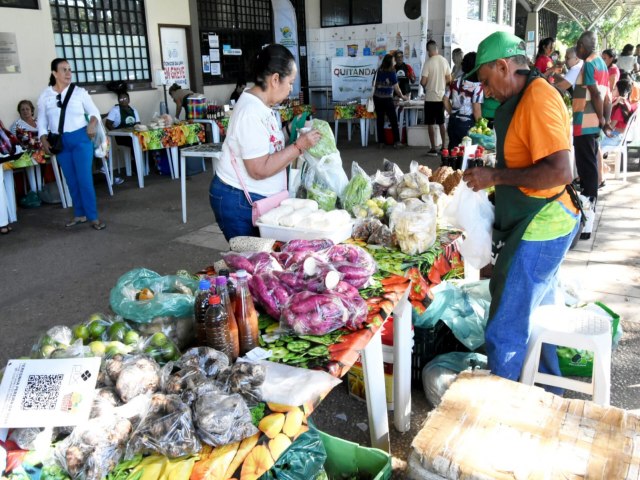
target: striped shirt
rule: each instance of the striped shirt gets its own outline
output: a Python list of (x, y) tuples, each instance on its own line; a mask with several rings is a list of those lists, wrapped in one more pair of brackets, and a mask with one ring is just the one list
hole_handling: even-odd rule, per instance
[(609, 76), (608, 69), (603, 59), (594, 52), (584, 62), (583, 68), (579, 74), (574, 89), (574, 93), (572, 105), (573, 111), (573, 136), (579, 136), (600, 133), (600, 128), (599, 119), (589, 91), (588, 86), (593, 85), (597, 86), (603, 103), (605, 98), (609, 93)]

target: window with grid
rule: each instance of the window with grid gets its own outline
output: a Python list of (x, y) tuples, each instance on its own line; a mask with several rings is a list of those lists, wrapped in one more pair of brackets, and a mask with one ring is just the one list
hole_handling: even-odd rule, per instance
[(481, 20), (481, 0), (467, 0), (467, 18), (474, 20)]
[(382, 0), (321, 0), (321, 27), (331, 27), (382, 23)]
[(488, 16), (487, 21), (491, 23), (498, 23), (498, 0), (489, 0), (488, 5)]
[(504, 0), (503, 9), (503, 16), (502, 23), (506, 25), (511, 25), (512, 23), (512, 16), (513, 0)]
[[(208, 73), (203, 73), (203, 80), (205, 85), (228, 83), (233, 83), (239, 78), (251, 81), (253, 60), (261, 48), (266, 44), (273, 42), (271, 0), (198, 0), (197, 4), (201, 39), (201, 49), (203, 56), (209, 52), (208, 35), (213, 34), (218, 35), (220, 60), (220, 75), (212, 75)], [(229, 45), (231, 49), (242, 49), (242, 55), (223, 55), (223, 45)]]
[(74, 72), (76, 82), (87, 86), (104, 84), (111, 81), (125, 81), (132, 84), (147, 84), (151, 81), (150, 74), (144, 0), (88, 0), (80, 1), (50, 0), (56, 55), (68, 59)]

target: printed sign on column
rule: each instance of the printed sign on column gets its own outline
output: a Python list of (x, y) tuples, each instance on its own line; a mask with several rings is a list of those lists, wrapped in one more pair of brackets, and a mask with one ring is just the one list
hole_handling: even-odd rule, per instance
[(331, 67), (331, 75), (332, 95), (334, 101), (343, 101), (356, 100), (369, 97), (372, 92), (372, 83), (378, 64), (378, 57), (336, 57), (332, 58)]

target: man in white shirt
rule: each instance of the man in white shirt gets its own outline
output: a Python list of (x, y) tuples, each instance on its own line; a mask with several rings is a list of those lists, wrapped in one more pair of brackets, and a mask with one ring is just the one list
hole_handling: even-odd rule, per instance
[(444, 145), (445, 136), (444, 115), (444, 106), (443, 99), (446, 87), (451, 81), (451, 69), (449, 64), (445, 58), (439, 55), (437, 44), (432, 40), (427, 43), (427, 51), (429, 58), (425, 63), (422, 70), (420, 83), (425, 89), (425, 96), (424, 115), (425, 123), (428, 127), (428, 132), (430, 141), (431, 149), (428, 154), (433, 155), (437, 155), (434, 124), (439, 126), (441, 139)]
[(553, 74), (554, 82), (554, 86), (562, 91), (566, 91), (575, 86), (576, 81), (583, 65), (583, 61), (577, 57), (575, 46), (567, 49), (565, 56), (565, 64), (567, 65), (568, 69), (567, 73), (563, 76), (558, 74)]

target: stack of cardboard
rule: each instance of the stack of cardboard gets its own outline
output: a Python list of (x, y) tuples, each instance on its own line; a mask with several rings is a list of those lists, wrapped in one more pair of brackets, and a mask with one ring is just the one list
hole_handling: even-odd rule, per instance
[(640, 479), (640, 418), (616, 407), (602, 407), (590, 401), (564, 399), (540, 389), (507, 380), (485, 373), (462, 373), (443, 397), (442, 403), (429, 416), (423, 428), (413, 440), (409, 462), (408, 477), (412, 479), (551, 479)]

